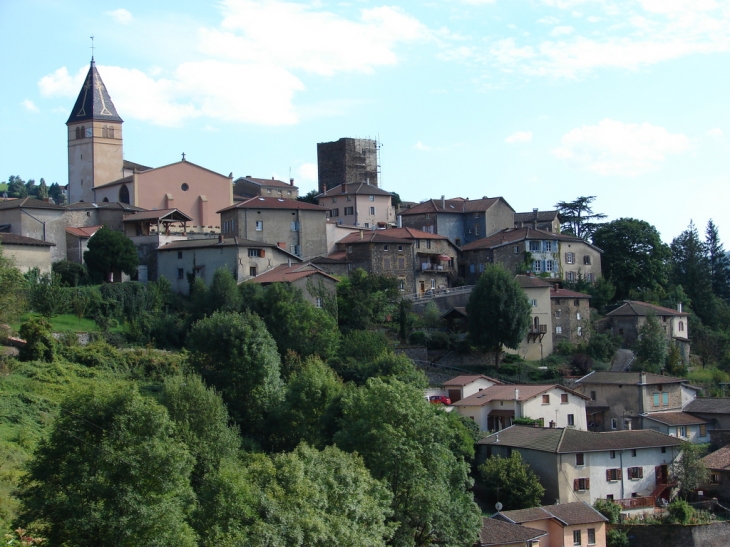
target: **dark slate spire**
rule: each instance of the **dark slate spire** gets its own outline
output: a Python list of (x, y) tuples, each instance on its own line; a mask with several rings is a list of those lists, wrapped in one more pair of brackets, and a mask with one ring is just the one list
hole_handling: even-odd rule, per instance
[(114, 106), (106, 88), (96, 68), (95, 63), (92, 56), (90, 68), (76, 102), (67, 123), (71, 123), (89, 120), (95, 120), (121, 122), (123, 121), (119, 116)]

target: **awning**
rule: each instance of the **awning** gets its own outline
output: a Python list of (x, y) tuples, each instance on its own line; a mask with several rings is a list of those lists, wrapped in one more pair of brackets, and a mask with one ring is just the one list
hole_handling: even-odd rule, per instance
[(438, 260), (443, 261), (450, 261), (452, 257), (442, 254), (438, 256)]

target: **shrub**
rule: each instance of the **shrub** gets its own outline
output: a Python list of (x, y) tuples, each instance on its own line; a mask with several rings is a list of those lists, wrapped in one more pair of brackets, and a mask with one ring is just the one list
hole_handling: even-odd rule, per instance
[(584, 375), (588, 374), (592, 370), (593, 364), (593, 360), (586, 354), (580, 353), (573, 356), (571, 360), (571, 366), (574, 371), (579, 374)]
[(686, 525), (691, 520), (694, 515), (695, 511), (693, 507), (688, 502), (684, 500), (677, 499), (670, 503), (668, 509), (670, 520), (675, 523)]
[(32, 318), (22, 324), (19, 330), (19, 335), (26, 341), (26, 345), (21, 348), (19, 354), (20, 359), (24, 361), (38, 360), (50, 362), (54, 360), (56, 344), (52, 334), (51, 325), (43, 318), (38, 317)]
[(598, 499), (594, 502), (593, 506), (596, 510), (609, 520), (610, 525), (618, 523), (621, 511), (621, 506), (613, 501), (606, 499)]
[(428, 338), (428, 334), (423, 331), (416, 331), (410, 334), (409, 340), (410, 344), (414, 346), (423, 346), (427, 344)]
[(606, 535), (607, 543), (607, 547), (629, 547), (630, 543), (629, 539), (625, 531), (615, 529), (607, 531)]
[(555, 346), (555, 353), (561, 355), (571, 355), (573, 352), (573, 344), (567, 340), (560, 340)]
[(430, 350), (448, 349), (450, 342), (450, 338), (448, 334), (440, 331), (436, 331), (431, 334), (426, 341), (426, 347)]
[(502, 364), (521, 364), (525, 361), (524, 360), (523, 358), (516, 354), (506, 354), (502, 360)]
[(610, 333), (605, 333), (593, 332), (591, 335), (590, 341), (586, 349), (588, 354), (593, 358), (600, 361), (611, 361), (616, 350), (620, 348), (623, 339), (618, 335), (614, 335)]

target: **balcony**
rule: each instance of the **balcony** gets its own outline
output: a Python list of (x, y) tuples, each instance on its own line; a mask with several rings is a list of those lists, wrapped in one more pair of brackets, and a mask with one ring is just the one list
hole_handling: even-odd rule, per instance
[(420, 266), (422, 267), (421, 271), (426, 272), (439, 272), (448, 273), (454, 270), (447, 265), (428, 263), (424, 263)]
[(528, 332), (527, 337), (528, 342), (537, 341), (541, 341), (547, 332), (547, 325), (535, 325), (531, 326)]
[(619, 504), (623, 510), (633, 510), (645, 508), (651, 508), (655, 507), (655, 499), (650, 496), (644, 496), (642, 497), (638, 497), (622, 499), (614, 499), (613, 502)]

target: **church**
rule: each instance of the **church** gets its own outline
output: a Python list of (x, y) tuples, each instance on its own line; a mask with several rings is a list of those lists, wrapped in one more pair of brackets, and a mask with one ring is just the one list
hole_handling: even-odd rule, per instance
[(149, 210), (162, 210), (177, 209), (192, 219), (186, 226), (187, 232), (220, 233), (220, 227), (218, 211), (233, 204), (233, 176), (225, 176), (185, 160), (184, 153), (179, 161), (155, 168), (151, 168), (125, 160), (123, 152), (123, 123), (101, 78), (92, 57), (89, 70), (67, 123), (68, 149), (68, 203), (85, 202), (97, 203), (118, 202)]

